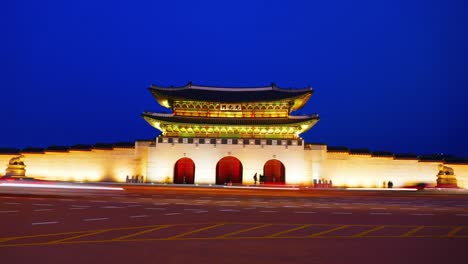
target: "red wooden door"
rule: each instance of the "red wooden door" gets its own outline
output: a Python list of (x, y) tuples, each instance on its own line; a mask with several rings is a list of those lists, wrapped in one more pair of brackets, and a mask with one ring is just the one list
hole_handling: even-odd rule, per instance
[(218, 161), (216, 168), (216, 184), (221, 184), (221, 185), (229, 182), (236, 183), (242, 183), (242, 172), (243, 170), (241, 162), (236, 158), (231, 156), (227, 156), (229, 157), (225, 157)]
[(194, 184), (195, 169), (195, 165), (193, 161), (189, 158), (184, 157), (184, 158), (179, 159), (176, 163), (174, 169), (174, 177), (173, 182), (176, 184), (184, 184), (182, 183), (190, 184)]
[(285, 168), (283, 164), (283, 163), (278, 160), (274, 159), (273, 159), (266, 162), (263, 169), (263, 174), (265, 177), (265, 182), (268, 183), (275, 183), (284, 184), (285, 182)]

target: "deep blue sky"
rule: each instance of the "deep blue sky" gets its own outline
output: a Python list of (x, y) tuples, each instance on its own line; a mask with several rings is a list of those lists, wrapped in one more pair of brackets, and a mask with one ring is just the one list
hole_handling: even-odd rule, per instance
[(44, 147), (55, 145), (93, 144), (99, 142), (114, 142), (153, 138), (157, 132), (140, 117), (142, 111), (163, 111), (146, 89), (151, 84), (180, 86), (192, 81), (196, 84), (226, 86), (263, 86), (274, 82), (281, 87), (313, 87), (315, 92), (307, 106), (297, 113), (320, 113), (320, 122), (302, 137), (311, 142), (320, 142), (335, 146), (414, 154), (447, 153), (468, 157), (468, 111), (467, 107), (468, 69), (468, 5), (466, 1), (397, 0), (311, 1), (239, 1), (27, 1), (15, 0), (1, 5), (0, 78), (0, 147)]

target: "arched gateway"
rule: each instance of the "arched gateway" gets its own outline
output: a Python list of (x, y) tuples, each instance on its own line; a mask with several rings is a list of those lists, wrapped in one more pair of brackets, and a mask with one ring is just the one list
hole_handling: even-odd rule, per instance
[(184, 158), (179, 159), (175, 164), (174, 169), (174, 177), (173, 182), (176, 184), (194, 184), (195, 169), (195, 165), (192, 159), (184, 157)]
[(227, 156), (219, 160), (216, 166), (216, 184), (224, 184), (228, 182), (237, 183), (242, 183), (242, 176), (243, 170), (242, 163), (236, 158), (231, 156)]
[(265, 164), (263, 168), (263, 174), (265, 177), (265, 183), (271, 183), (284, 184), (285, 182), (285, 167), (281, 161), (274, 159), (270, 160), (268, 160)]

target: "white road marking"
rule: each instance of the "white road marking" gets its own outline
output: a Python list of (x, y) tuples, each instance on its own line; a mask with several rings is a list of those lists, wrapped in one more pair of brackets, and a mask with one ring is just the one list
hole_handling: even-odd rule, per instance
[(163, 214), (166, 215), (178, 215), (182, 213), (165, 213), (167, 214)]
[(334, 212), (332, 214), (344, 215), (347, 214), (345, 215), (349, 214), (352, 214), (352, 212)]
[(4, 202), (3, 204), (13, 205), (17, 205), (21, 203), (13, 202)]
[(110, 218), (92, 218), (90, 219), (83, 219), (83, 221), (97, 221), (106, 220)]
[(240, 210), (232, 209), (221, 209), (218, 211), (225, 212), (240, 212)]
[(294, 213), (303, 214), (314, 214), (317, 212), (305, 211), (299, 211)]
[(53, 224), (60, 223), (57, 221), (51, 221), (47, 222), (40, 222), (32, 223), (32, 225), (40, 225)]
[(385, 212), (372, 212), (368, 214), (375, 215), (390, 215), (393, 213)]
[(431, 216), (435, 214), (429, 213), (415, 213), (417, 214), (412, 214), (410, 215), (421, 216)]
[(200, 210), (196, 211), (192, 211), (195, 213), (205, 213), (209, 211), (206, 210)]
[(36, 209), (33, 211), (38, 212), (47, 211), (51, 211), (54, 209)]
[(284, 205), (281, 207), (290, 208), (297, 208), (301, 206), (291, 205)]
[(130, 218), (140, 218), (147, 217), (147, 215), (136, 215), (134, 216), (130, 216)]
[(15, 213), (20, 211), (17, 210), (10, 210), (6, 211), (0, 211), (0, 213)]

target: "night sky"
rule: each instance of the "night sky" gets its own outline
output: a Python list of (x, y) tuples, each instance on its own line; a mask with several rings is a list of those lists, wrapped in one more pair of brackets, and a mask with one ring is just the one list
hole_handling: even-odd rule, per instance
[(215, 86), (269, 86), (272, 82), (281, 87), (303, 88), (310, 85), (316, 90), (307, 106), (293, 114), (319, 114), (321, 118), (317, 125), (301, 136), (308, 142), (397, 153), (431, 154), (442, 153), (468, 157), (468, 113), (467, 100), (468, 76), (468, 1), (397, 0), (261, 1), (114, 1), (31, 1), (13, 0), (0, 7), (1, 34), (0, 49), (0, 147), (20, 148), (65, 145), (125, 142), (154, 138), (158, 133), (139, 116), (144, 111), (169, 111), (158, 105), (147, 89), (151, 84), (181, 86), (191, 81), (195, 84)]

